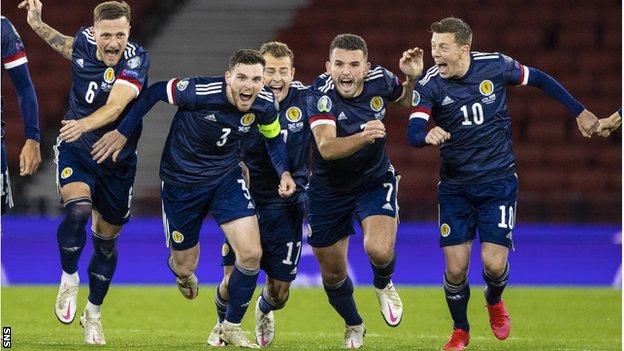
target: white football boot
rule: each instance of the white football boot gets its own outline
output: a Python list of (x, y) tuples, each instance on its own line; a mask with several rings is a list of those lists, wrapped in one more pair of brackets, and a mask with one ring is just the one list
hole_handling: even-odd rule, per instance
[(207, 340), (207, 344), (214, 347), (221, 347), (225, 346), (225, 344), (221, 339), (219, 336), (222, 326), (222, 324), (218, 322), (217, 323), (213, 329)]
[(375, 289), (378, 301), (379, 301), (381, 313), (385, 321), (389, 326), (394, 327), (398, 326), (402, 320), (403, 310), (403, 305), (400, 297), (391, 280), (384, 289)]
[(260, 346), (250, 341), (247, 336), (242, 329), (240, 324), (229, 323), (226, 319), (222, 324), (221, 330), (219, 336), (226, 344), (235, 346), (239, 347), (250, 348), (260, 348)]
[(83, 329), (84, 333), (84, 337), (85, 343), (89, 344), (98, 345), (104, 345), (106, 344), (102, 328), (101, 317), (93, 317), (89, 316), (89, 311), (85, 309), (83, 313), (80, 318), (80, 324)]
[(259, 346), (264, 347), (270, 345), (273, 341), (275, 333), (275, 328), (274, 315), (273, 311), (268, 312), (270, 313), (265, 314), (261, 311), (259, 305), (262, 295), (260, 295), (256, 301), (255, 310), (255, 331), (256, 341)]
[(345, 335), (343, 346), (343, 348), (353, 349), (355, 348), (359, 348), (363, 346), (363, 340), (366, 332), (364, 324), (362, 324), (355, 326), (346, 326)]
[(56, 316), (61, 323), (68, 324), (72, 323), (75, 317), (77, 308), (77, 301), (78, 289), (79, 285), (75, 284), (71, 284), (66, 282), (62, 282), (59, 287), (59, 290), (56, 298), (56, 302), (54, 308)]

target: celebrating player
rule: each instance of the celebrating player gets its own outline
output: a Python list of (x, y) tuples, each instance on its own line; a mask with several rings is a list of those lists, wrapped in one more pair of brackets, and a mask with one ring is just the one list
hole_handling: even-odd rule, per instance
[[(281, 133), (288, 149), (288, 161), (296, 186), (295, 194), (288, 198), (281, 198), (275, 191), (279, 183), (279, 179), (273, 167), (260, 133), (254, 129), (253, 137), (245, 140), (243, 159), (249, 171), (250, 190), (257, 207), (260, 230), (260, 236), (263, 252), (260, 267), (267, 273), (267, 285), (257, 300), (255, 310), (255, 330), (256, 342), (261, 346), (268, 346), (274, 340), (275, 328), (273, 311), (283, 308), (288, 300), (290, 283), (295, 279), (301, 251), (302, 227), (304, 215), (305, 186), (308, 182), (308, 156), (310, 133), (305, 105), (308, 88), (299, 82), (293, 80), (295, 71), (293, 54), (286, 44), (278, 42), (270, 42), (262, 45), (260, 51), (266, 62), (264, 73), (264, 84), (272, 90), (280, 106), (280, 119)], [(236, 258), (227, 241), (222, 250), (222, 265), (224, 269), (224, 277), (216, 292), (215, 303), (218, 315), (218, 322), (208, 340), (208, 344), (219, 347), (222, 343), (218, 336), (227, 309), (227, 285)]]
[(388, 101), (394, 101), (409, 107), (415, 81), (422, 71), (422, 50), (416, 48), (406, 51), (400, 61), (400, 68), (407, 77), (403, 85), (396, 76), (381, 66), (372, 66), (367, 60), (367, 45), (361, 37), (350, 34), (341, 34), (332, 41), (325, 73), (317, 78), (310, 91), (307, 104), (310, 124), (315, 141), (312, 153), (312, 173), (308, 190), (310, 230), (308, 240), (320, 265), (324, 288), (330, 303), (345, 321), (346, 327), (344, 346), (348, 348), (362, 347), (365, 328), (353, 298), (353, 285), (347, 273), (347, 252), (349, 236), (355, 233), (351, 220), (356, 217), (363, 229), (365, 250), (369, 257), (374, 275), (374, 283), (382, 315), (387, 324), (394, 327), (400, 323), (403, 312), (402, 302), (391, 280), (396, 261), (394, 248), (396, 236), (398, 207), (396, 198), (398, 177), (384, 150), (386, 134), (383, 121)]
[(100, 163), (112, 154), (114, 160), (137, 124), (157, 101), (165, 101), (178, 106), (162, 155), (160, 173), (162, 181), (163, 218), (167, 245), (172, 250), (168, 262), (181, 292), (187, 299), (195, 299), (198, 291), (198, 280), (194, 273), (199, 260), (199, 232), (204, 218), (210, 210), (214, 218), (221, 227), (236, 254), (236, 261), (227, 286), (228, 303), (219, 336), (225, 343), (257, 349), (257, 344), (250, 342), (242, 330), (240, 324), (256, 286), (262, 252), (255, 206), (242, 175), (238, 154), (239, 141), (253, 134), (252, 129), (257, 127), (265, 138), (274, 168), (281, 177), (273, 191), (286, 198), (294, 193), (295, 185), (289, 171), (285, 146), (280, 134), (280, 125), (273, 93), (262, 86), (265, 62), (261, 54), (254, 50), (239, 50), (231, 57), (225, 77), (202, 77), (179, 79), (159, 82), (151, 86), (129, 113), (129, 117), (115, 130), (108, 133), (93, 146), (93, 158)]
[(123, 112), (139, 94), (146, 83), (149, 64), (148, 53), (135, 43), (128, 42), (131, 12), (127, 3), (114, 1), (101, 3), (94, 10), (94, 27), (82, 27), (74, 37), (64, 36), (43, 22), (41, 18), (42, 5), (39, 0), (26, 0), (18, 6), (28, 10), (28, 22), (35, 32), (64, 57), (72, 61), (73, 86), (70, 93), (69, 110), (64, 118), (56, 147), (57, 185), (65, 206), (65, 216), (58, 228), (57, 236), (62, 266), (62, 276), (54, 312), (61, 322), (67, 324), (73, 321), (76, 311), (79, 277), (77, 271), (77, 264), (86, 240), (85, 225), (91, 216), (94, 253), (88, 266), (89, 280), (89, 295), (86, 308), (79, 321), (84, 329), (85, 342), (89, 344), (105, 344), (100, 315), (100, 310), (114, 274), (117, 262), (116, 241), (124, 224), (129, 221), (132, 189), (136, 171), (136, 148), (141, 128), (134, 130), (127, 145), (115, 162), (108, 161), (100, 165), (91, 159), (90, 152), (93, 144), (106, 132), (115, 128), (124, 117)]
[[(21, 176), (34, 174), (38, 168), (41, 161), (40, 148), (40, 136), (38, 124), (38, 108), (37, 97), (30, 76), (27, 63), (28, 62), (22, 41), (17, 31), (6, 17), (1, 16), (2, 48), (2, 61), (4, 68), (8, 71), (10, 79), (17, 93), (19, 108), (23, 121), (24, 119), (26, 140), (19, 157)], [(1, 165), (1, 194), (2, 198), (1, 209), (3, 215), (8, 208), (13, 207), (13, 202), (10, 185), (7, 158), (4, 142), (4, 120), (3, 118), (0, 137), (2, 138), (0, 159)], [(4, 101), (2, 101), (2, 113), (4, 113)]]
[[(478, 230), (481, 243), (481, 256), (484, 267), (483, 278), (486, 284), (485, 295), (491, 328), (497, 338), (503, 340), (508, 337), (511, 327), (509, 315), (501, 296), (507, 284), (509, 272), (508, 253), (512, 243), (518, 188), (515, 157), (512, 148), (510, 118), (507, 112), (506, 85), (529, 85), (536, 86), (561, 103), (574, 115), (582, 135), (589, 138), (598, 126), (597, 118), (572, 97), (556, 80), (539, 70), (522, 65), (513, 59), (498, 53), (471, 52), (472, 30), (463, 20), (451, 17), (432, 24), (432, 54), (435, 64), (418, 83), (414, 92), (414, 107), (409, 120), (408, 139), (411, 146), (439, 145), (441, 152), (441, 181), (438, 188), (440, 239), (446, 261), (444, 287), (447, 303), (455, 326), (449, 341), (444, 346), (444, 350), (462, 350), (469, 342), (469, 325), (466, 312), (470, 291), (467, 276), (472, 243)], [(427, 132), (427, 124), (431, 115), (437, 126)]]

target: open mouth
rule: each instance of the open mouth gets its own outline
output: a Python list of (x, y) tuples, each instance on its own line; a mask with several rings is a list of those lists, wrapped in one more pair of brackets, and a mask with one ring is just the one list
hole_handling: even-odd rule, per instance
[(272, 91), (275, 96), (277, 96), (283, 91), (284, 87), (283, 85), (270, 85), (269, 87), (271, 91)]
[(243, 92), (245, 93), (240, 93), (239, 96), (240, 100), (244, 102), (248, 102), (252, 100), (253, 94), (249, 92)]
[(118, 55), (119, 51), (119, 49), (106, 49), (105, 52), (105, 56), (109, 59), (116, 59)]
[(437, 62), (436, 64), (438, 67), (439, 72), (442, 74), (444, 74), (448, 72), (448, 64), (444, 62)]
[(342, 89), (345, 90), (349, 90), (353, 88), (354, 84), (354, 80), (351, 78), (342, 78), (344, 79), (340, 79), (339, 83)]

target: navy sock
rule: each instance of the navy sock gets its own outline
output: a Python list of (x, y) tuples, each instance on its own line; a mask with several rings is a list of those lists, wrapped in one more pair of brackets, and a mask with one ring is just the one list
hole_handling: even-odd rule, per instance
[(501, 299), (501, 296), (506, 286), (508, 281), (509, 271), (509, 264), (507, 263), (506, 267), (501, 277), (495, 278), (491, 278), (484, 269), (482, 275), (484, 280), (487, 286), (485, 293), (486, 300), (489, 305), (493, 305), (499, 303)]
[(259, 305), (260, 310), (265, 314), (271, 312), (269, 311), (278, 310), (284, 307), (288, 298), (289, 295), (287, 296), (286, 301), (280, 304), (275, 303), (268, 295), (266, 286), (263, 290), (260, 300)]
[(225, 318), (228, 322), (237, 324), (240, 323), (248, 307), (257, 283), (259, 268), (252, 270), (248, 270), (241, 267), (236, 262), (234, 268), (234, 269), (229, 280), (228, 289), (229, 300)]
[(107, 293), (116, 268), (117, 262), (116, 238), (103, 238), (93, 231), (93, 242), (94, 252), (88, 267), (89, 281), (89, 295), (88, 300), (95, 305), (101, 305)]
[(445, 275), (444, 282), (444, 287), (447, 304), (453, 320), (454, 322), (454, 328), (462, 329), (468, 332), (469, 330), (469, 325), (467, 315), (467, 307), (470, 295), (470, 287), (467, 279), (463, 282), (457, 285), (453, 285), (447, 280)]
[(217, 286), (215, 298), (215, 305), (218, 317), (218, 322), (221, 323), (225, 320), (225, 316), (227, 309), (228, 304), (228, 300), (223, 298), (221, 295), (220, 291), (219, 286)]
[(351, 326), (359, 325), (363, 323), (361, 316), (358, 314), (353, 295), (354, 288), (351, 280), (348, 275), (343, 281), (333, 285), (328, 285), (324, 283), (324, 288), (329, 300), (329, 302), (345, 321), (346, 325)]
[(378, 289), (384, 289), (389, 283), (394, 272), (396, 259), (396, 253), (392, 259), (392, 260), (382, 265), (376, 265), (371, 261), (370, 263), (374, 274), (374, 278), (373, 282), (374, 286)]
[(89, 197), (80, 197), (66, 202), (64, 210), (65, 216), (63, 220), (60, 224), (57, 230), (57, 240), (59, 249), (62, 268), (64, 272), (71, 274), (76, 273), (79, 258), (86, 242), (86, 235), (85, 226), (92, 212), (92, 204)]

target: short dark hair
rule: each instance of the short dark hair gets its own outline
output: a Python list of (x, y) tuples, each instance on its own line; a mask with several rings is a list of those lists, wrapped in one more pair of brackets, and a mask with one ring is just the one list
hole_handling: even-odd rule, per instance
[(357, 35), (356, 34), (346, 34), (341, 34), (335, 37), (332, 41), (330, 47), (330, 58), (334, 49), (338, 48), (341, 49), (353, 51), (357, 50), (361, 50), (366, 58), (368, 54), (367, 45), (363, 38)]
[(98, 22), (102, 20), (113, 20), (125, 17), (127, 18), (128, 22), (130, 22), (131, 16), (131, 10), (129, 5), (124, 1), (119, 2), (117, 1), (109, 1), (98, 4), (93, 11), (94, 15), (94, 23)]
[(276, 58), (288, 57), (291, 63), (291, 67), (294, 67), (294, 54), (286, 44), (281, 42), (275, 41), (271, 41), (273, 42), (263, 43), (259, 51), (262, 55), (269, 54)]
[(432, 23), (430, 28), (433, 33), (450, 33), (454, 34), (456, 43), (462, 45), (471, 45), (472, 39), (472, 31), (469, 25), (461, 19), (453, 17), (448, 17), (439, 21)]
[(234, 69), (236, 65), (241, 64), (252, 65), (256, 64), (260, 64), (264, 67), (266, 64), (264, 59), (262, 55), (259, 51), (250, 49), (242, 49), (237, 51), (231, 56), (229, 60), (229, 64), (228, 68), (230, 71)]

